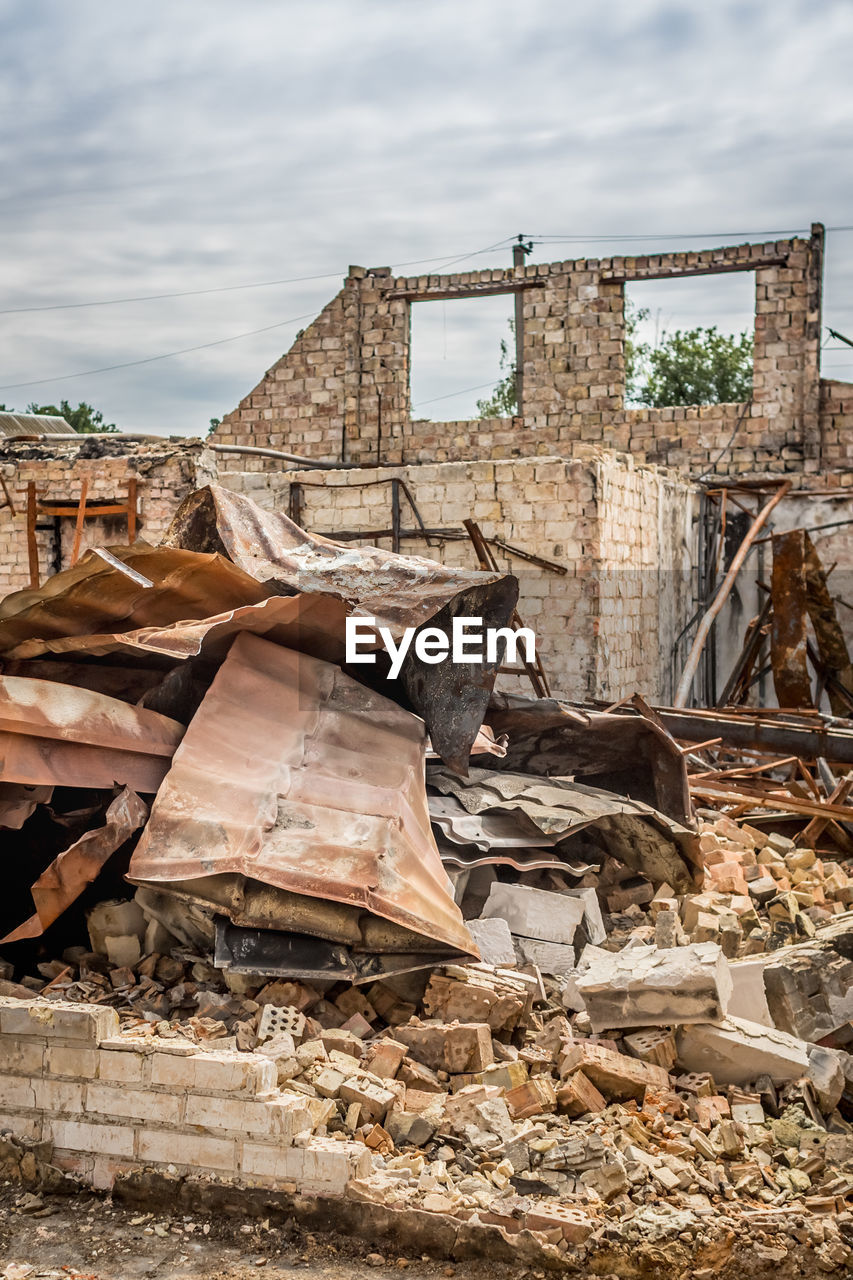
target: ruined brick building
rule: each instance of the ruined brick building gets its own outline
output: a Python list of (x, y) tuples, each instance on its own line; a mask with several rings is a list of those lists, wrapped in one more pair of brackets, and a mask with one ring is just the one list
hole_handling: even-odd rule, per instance
[[(688, 621), (708, 590), (699, 543), (707, 535), (708, 489), (788, 476), (794, 486), (773, 517), (776, 529), (831, 524), (818, 545), (825, 562), (836, 562), (838, 583), (853, 566), (853, 528), (835, 523), (853, 515), (853, 385), (820, 378), (823, 228), (816, 223), (810, 237), (649, 256), (577, 260), (435, 276), (393, 277), (388, 268), (351, 268), (341, 290), (205, 442), (5, 442), (0, 461), (11, 501), (0, 512), (3, 535), (0, 591), (19, 589), (33, 578), (22, 495), (31, 480), (42, 504), (55, 494), (54, 508), (68, 512), (88, 478), (87, 502), (120, 505), (129, 480), (137, 480), (137, 533), (155, 541), (175, 503), (194, 485), (212, 478), (290, 514), (311, 531), (372, 541), (455, 563), (476, 563), (462, 521), (477, 521), (498, 562), (521, 578), (521, 615), (536, 631), (553, 692), (572, 697), (616, 698), (641, 687), (652, 698), (670, 698)], [(755, 283), (753, 395), (748, 403), (638, 410), (625, 405), (625, 287), (629, 282), (732, 272), (752, 272)], [(513, 295), (522, 374), (518, 417), (441, 423), (411, 417), (411, 308), (416, 301)], [(38, 570), (42, 576), (73, 553), (77, 524), (68, 514), (38, 520)], [(765, 571), (761, 554), (750, 579), (735, 596), (730, 629), (735, 643), (754, 604), (753, 578)], [(123, 519), (85, 520), (82, 546), (99, 539), (126, 540)], [(338, 469), (299, 470), (275, 453), (290, 453)], [(730, 656), (722, 644), (715, 660), (723, 679)]]

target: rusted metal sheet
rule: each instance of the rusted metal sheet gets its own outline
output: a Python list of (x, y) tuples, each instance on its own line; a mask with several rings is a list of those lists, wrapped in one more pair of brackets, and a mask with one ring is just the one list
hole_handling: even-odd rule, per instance
[(826, 685), (832, 713), (839, 716), (849, 716), (851, 708), (853, 689), (853, 668), (836, 611), (817, 552), (806, 529), (796, 529), (773, 536), (771, 656), (775, 691), (780, 707), (815, 707), (809, 664), (809, 621), (813, 628), (818, 651), (815, 662)]
[[(91, 634), (95, 632), (116, 632), (209, 617), (246, 604), (258, 603), (272, 594), (244, 571), (224, 557), (170, 548), (153, 548), (141, 542), (133, 545), (88, 551), (75, 566), (50, 577), (41, 587), (12, 593), (0, 602), (0, 654), (10, 654), (25, 642)], [(20, 657), (35, 655), (27, 649)]]
[(92, 691), (25, 677), (0, 676), (0, 780), (31, 785), (57, 785), (90, 788), (112, 787), (116, 782), (142, 792), (156, 792), (185, 730), (183, 725), (171, 718)]
[(774, 534), (772, 540), (773, 557), (771, 587), (773, 606), (771, 633), (771, 658), (775, 692), (780, 707), (814, 707), (807, 658), (807, 592), (805, 576), (804, 530), (796, 529), (785, 533)]
[(486, 721), (497, 734), (508, 734), (507, 757), (491, 764), (492, 768), (549, 776), (579, 776), (584, 782), (646, 803), (677, 822), (688, 824), (692, 819), (685, 761), (669, 732), (646, 717), (603, 712), (584, 707), (578, 708), (552, 700), (534, 700), (517, 695), (493, 694)]
[(447, 950), (477, 955), (456, 905), (430, 829), (424, 781), (425, 733), (417, 718), (344, 674), (338, 667), (243, 633), (236, 638), (178, 750), (130, 864), (130, 881), (169, 889), (231, 918), (235, 925), (318, 936), (366, 951)]
[(53, 788), (49, 786), (31, 786), (10, 782), (0, 782), (0, 828), (19, 830), (40, 804), (49, 802), (52, 796)]
[(431, 766), (428, 773), (428, 785), (445, 795), (453, 795), (469, 814), (476, 815), (507, 810), (523, 813), (540, 832), (553, 838), (554, 847), (585, 830), (604, 851), (658, 885), (668, 883), (676, 893), (689, 893), (704, 870), (696, 834), (643, 803), (621, 798), (601, 789), (585, 786), (563, 777), (537, 778), (524, 774), (474, 768), (467, 779), (461, 779), (441, 766)]
[(190, 658), (199, 658), (216, 665), (223, 659), (234, 636), (241, 631), (253, 632), (284, 646), (342, 663), (344, 653), (346, 606), (342, 601), (321, 595), (272, 596), (256, 604), (243, 605), (216, 615), (113, 633), (85, 634), (23, 642), (10, 651), (10, 659), (34, 659), (44, 654), (68, 657), (102, 658), (127, 657), (137, 662), (150, 661), (159, 667)]
[(0, 940), (0, 945), (38, 937), (70, 906), (99, 874), (108, 860), (145, 821), (148, 815), (148, 806), (131, 790), (125, 787), (109, 806), (103, 826), (87, 832), (54, 859), (32, 886), (32, 896), (36, 911), (31, 917)]
[[(338, 544), (302, 530), (284, 515), (259, 508), (247, 498), (217, 486), (209, 486), (187, 496), (176, 514), (162, 545), (224, 555), (260, 581), (297, 591), (324, 593), (345, 601), (353, 613), (373, 617), (398, 640), (404, 629), (429, 624), (449, 631), (455, 616), (481, 618), (485, 627), (506, 627), (518, 598), (518, 582), (513, 576), (449, 567), (421, 557), (400, 555), (379, 548)], [(412, 708), (425, 719), (433, 746), (449, 765), (464, 772), (495, 678), (498, 662), (422, 664), (411, 649), (405, 660), (400, 678)]]

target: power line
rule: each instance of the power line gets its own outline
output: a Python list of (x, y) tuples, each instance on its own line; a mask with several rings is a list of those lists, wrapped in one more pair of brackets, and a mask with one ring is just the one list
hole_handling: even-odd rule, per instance
[(414, 403), (411, 408), (418, 408), (426, 405), (458, 396), (470, 392), (486, 388), (493, 388), (495, 384), (494, 379), (489, 382), (471, 387), (461, 388), (453, 392)]
[[(743, 236), (759, 238), (769, 236), (775, 237), (793, 235), (803, 232), (804, 228), (789, 228), (772, 230), (734, 230), (709, 233), (651, 233), (616, 235), (611, 234), (605, 235), (531, 233), (534, 240), (542, 242), (551, 241), (563, 243), (570, 242), (625, 242), (692, 239), (723, 239), (729, 237)], [(844, 232), (853, 231), (853, 225), (847, 226), (832, 226), (824, 228), (828, 232)]]
[[(16, 308), (0, 309), (0, 316), (128, 304), (164, 300), (273, 287), (338, 278), (345, 274), (343, 270), (320, 274), (191, 290), (56, 304), (47, 304)], [(494, 245), (460, 255), (450, 261), (455, 262), (492, 251), (512, 238), (508, 237)], [(437, 255), (432, 257), (393, 264), (399, 267), (437, 262), (445, 255)], [(441, 263), (439, 270), (451, 263)]]
[(0, 386), (0, 391), (24, 388), (63, 381), (143, 365), (221, 345), (296, 323), (300, 320), (314, 317), (315, 311), (303, 315), (257, 329), (182, 349), (144, 358), (79, 372)]

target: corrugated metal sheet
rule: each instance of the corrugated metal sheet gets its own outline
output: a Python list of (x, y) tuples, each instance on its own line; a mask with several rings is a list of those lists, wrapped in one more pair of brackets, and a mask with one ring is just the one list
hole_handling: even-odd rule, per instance
[(13, 593), (0, 602), (0, 655), (34, 656), (47, 650), (31, 642), (165, 625), (180, 621), (206, 618), (247, 604), (259, 603), (270, 595), (254, 578), (222, 556), (175, 549), (154, 548), (143, 543), (87, 552), (75, 566), (50, 577), (42, 586)]
[(497, 770), (472, 769), (468, 778), (463, 780), (441, 766), (431, 766), (428, 772), (429, 786), (444, 795), (453, 795), (470, 815), (507, 811), (523, 813), (541, 833), (554, 838), (554, 845), (586, 830), (594, 843), (625, 865), (641, 873), (657, 885), (668, 883), (678, 894), (692, 891), (703, 867), (696, 834), (647, 805), (561, 777), (543, 778)]
[[(397, 639), (405, 628), (429, 624), (448, 631), (455, 616), (479, 618), (485, 628), (506, 627), (518, 600), (518, 582), (514, 576), (446, 566), (417, 556), (400, 555), (377, 547), (343, 545), (304, 531), (282, 514), (261, 509), (249, 499), (217, 486), (208, 486), (188, 496), (180, 506), (163, 544), (222, 554), (261, 581), (282, 584), (293, 591), (326, 593), (346, 602), (352, 613), (373, 617)], [(463, 773), (494, 684), (498, 662), (424, 664), (410, 648), (399, 677), (411, 706), (426, 720), (433, 747), (450, 766)]]
[[(152, 808), (151, 817), (130, 863), (130, 881), (173, 889), (228, 914), (235, 924), (322, 936), (359, 948), (381, 951), (407, 950), (413, 943), (477, 954), (457, 907), (430, 828), (424, 780), (425, 733), (418, 718), (348, 677), (338, 667), (243, 633), (237, 637), (192, 722)], [(278, 892), (258, 897), (257, 884)]]
[(0, 436), (12, 439), (22, 436), (48, 434), (71, 434), (75, 429), (61, 416), (24, 414), (2, 411), (0, 415)]
[(56, 785), (89, 788), (111, 788), (116, 782), (146, 793), (156, 792), (169, 766), (169, 762), (184, 733), (184, 725), (166, 716), (92, 691), (31, 678), (0, 676), (0, 759), (4, 781), (40, 786)]

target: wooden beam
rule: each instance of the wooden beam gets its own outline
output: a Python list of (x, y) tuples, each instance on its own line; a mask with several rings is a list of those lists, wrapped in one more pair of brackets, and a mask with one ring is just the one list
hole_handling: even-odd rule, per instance
[(39, 580), (38, 547), (36, 537), (37, 505), (37, 496), (35, 482), (30, 480), (27, 484), (27, 510), (26, 514), (27, 524), (27, 543), (30, 578), (30, 587), (38, 588)]
[(80, 548), (86, 511), (86, 505), (89, 483), (89, 477), (84, 475), (81, 485), (81, 493), (76, 516), (74, 538), (70, 558), (70, 566), (74, 566), (79, 558)]

